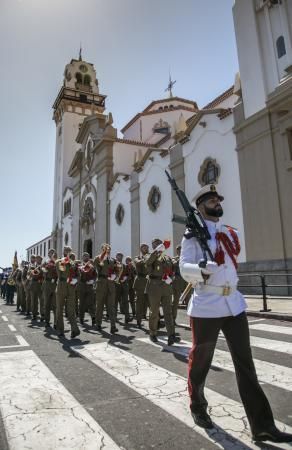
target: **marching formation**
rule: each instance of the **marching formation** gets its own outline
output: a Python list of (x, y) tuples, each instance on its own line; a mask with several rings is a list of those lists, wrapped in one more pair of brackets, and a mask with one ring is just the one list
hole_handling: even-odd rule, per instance
[[(88, 253), (83, 253), (82, 260), (78, 260), (70, 247), (64, 247), (63, 256), (58, 258), (54, 249), (50, 249), (48, 259), (43, 262), (41, 257), (32, 255), (29, 263), (24, 262), (11, 273), (10, 279), (15, 281), (17, 292), (17, 309), (27, 315), (32, 315), (32, 321), (45, 321), (45, 329), (51, 328), (51, 311), (53, 315), (52, 324), (60, 337), (64, 337), (64, 312), (71, 326), (71, 339), (80, 334), (77, 318), (82, 325), (87, 312), (91, 317), (91, 326), (102, 333), (102, 323), (105, 317), (110, 321), (110, 332), (114, 335), (118, 330), (116, 326), (118, 312), (123, 315), (125, 325), (136, 319), (137, 328), (141, 328), (149, 307), (149, 344), (159, 344), (157, 336), (160, 325), (160, 308), (162, 308), (167, 335), (166, 341), (172, 352), (179, 339), (175, 332), (175, 322), (179, 300), (188, 298), (193, 289), (187, 312), (190, 319), (192, 345), (189, 349), (188, 372), (188, 387), (190, 413), (196, 426), (207, 430), (214, 429), (213, 410), (214, 393), (205, 389), (207, 375), (210, 370), (220, 332), (224, 335), (232, 358), (239, 393), (254, 442), (292, 443), (292, 434), (278, 428), (268, 399), (258, 379), (252, 355), (245, 300), (237, 288), (237, 258), (240, 252), (240, 242), (237, 230), (230, 226), (221, 224), (219, 220), (223, 215), (223, 196), (218, 193), (215, 185), (206, 185), (197, 193), (191, 205), (172, 177), (167, 176), (186, 214), (186, 228), (181, 246), (177, 246), (177, 256), (172, 258), (166, 254), (170, 241), (153, 238), (151, 253), (147, 244), (141, 243), (140, 254), (134, 258), (126, 257), (121, 253), (111, 256), (111, 246), (106, 243), (102, 245), (100, 252), (93, 260)], [(76, 350), (112, 375), (117, 368), (113, 362), (126, 359), (119, 349), (106, 343), (98, 345), (97, 349), (76, 346)], [(135, 377), (145, 367), (141, 382), (149, 371), (148, 366), (133, 355), (131, 366), (139, 366), (138, 372), (134, 370)], [(174, 387), (174, 392), (181, 392), (182, 385)], [(159, 380), (159, 398), (161, 394), (161, 380)], [(124, 367), (124, 361), (117, 366)], [(136, 388), (140, 393), (140, 383)], [(170, 378), (167, 372), (165, 379)]]
[[(134, 258), (126, 257), (119, 252), (112, 258), (110, 245), (106, 243), (102, 245), (100, 253), (92, 260), (86, 251), (82, 256), (82, 260), (78, 260), (70, 247), (64, 247), (63, 256), (58, 258), (55, 249), (50, 249), (46, 261), (40, 255), (31, 255), (29, 262), (23, 261), (9, 276), (7, 284), (12, 285), (17, 292), (17, 311), (32, 317), (32, 321), (40, 320), (45, 323), (45, 329), (52, 327), (57, 330), (59, 336), (64, 337), (64, 313), (71, 325), (71, 338), (77, 337), (80, 333), (78, 322), (83, 325), (86, 312), (91, 316), (91, 326), (101, 332), (104, 317), (110, 320), (110, 332), (114, 335), (118, 330), (116, 326), (118, 311), (124, 316), (124, 323), (127, 324), (135, 319), (138, 328), (142, 328), (142, 323), (146, 318), (149, 307), (149, 321), (150, 339), (154, 342), (158, 341), (156, 335), (161, 324), (160, 319), (160, 307), (162, 307), (168, 338), (168, 344), (172, 345), (177, 339), (175, 335), (175, 322), (180, 295), (186, 287), (186, 283), (180, 275), (179, 266), (180, 246), (177, 246), (177, 256), (172, 258), (164, 253), (171, 243), (155, 238), (152, 242), (153, 251), (149, 253), (149, 246), (143, 242), (140, 247), (141, 254)], [(12, 300), (6, 296), (7, 303), (13, 302), (13, 295)]]

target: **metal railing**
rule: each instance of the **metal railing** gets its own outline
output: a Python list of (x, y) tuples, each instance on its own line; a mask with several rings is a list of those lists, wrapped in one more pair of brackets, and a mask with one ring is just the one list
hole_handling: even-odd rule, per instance
[(238, 286), (239, 290), (246, 288), (260, 288), (261, 290), (263, 304), (263, 308), (260, 312), (269, 312), (272, 310), (268, 308), (268, 303), (267, 290), (270, 288), (292, 288), (292, 284), (286, 283), (288, 284), (268, 284), (266, 280), (268, 276), (269, 277), (286, 277), (284, 278), (292, 277), (292, 273), (285, 272), (287, 273), (266, 273), (262, 274), (258, 273), (238, 273), (239, 279), (246, 277), (252, 277), (261, 279), (259, 284), (239, 284)]

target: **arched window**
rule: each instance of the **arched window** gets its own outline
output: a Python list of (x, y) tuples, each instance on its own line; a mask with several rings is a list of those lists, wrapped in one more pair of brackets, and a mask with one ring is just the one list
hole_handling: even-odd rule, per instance
[(75, 76), (76, 76), (76, 79), (77, 83), (82, 84), (82, 77), (81, 73), (77, 72)]
[(205, 183), (206, 184), (216, 183), (218, 175), (218, 170), (216, 166), (213, 162), (214, 161), (210, 161), (207, 165), (205, 172), (203, 176), (203, 180)]
[(285, 41), (283, 36), (281, 36), (277, 39), (276, 43), (277, 51), (278, 58), (280, 58), (286, 54)]
[(88, 74), (84, 76), (84, 85), (89, 86), (90, 86), (91, 78)]
[(208, 184), (217, 184), (220, 174), (220, 167), (216, 160), (211, 158), (206, 158), (200, 168), (199, 174), (198, 175), (198, 179), (199, 183), (202, 187)]

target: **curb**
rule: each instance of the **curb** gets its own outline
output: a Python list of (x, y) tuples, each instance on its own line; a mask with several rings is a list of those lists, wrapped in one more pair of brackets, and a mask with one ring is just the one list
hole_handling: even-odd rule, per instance
[(247, 316), (255, 317), (259, 317), (263, 318), (280, 320), (292, 322), (292, 316), (287, 314), (276, 313), (270, 312), (272, 313), (266, 312), (248, 311), (247, 309), (246, 314), (247, 312)]

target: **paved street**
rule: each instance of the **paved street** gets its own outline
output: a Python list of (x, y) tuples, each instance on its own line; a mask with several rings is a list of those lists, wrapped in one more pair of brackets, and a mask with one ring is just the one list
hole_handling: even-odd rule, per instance
[[(0, 408), (1, 412), (0, 435), (0, 450), (47, 449), (55, 450), (120, 449), (132, 450), (157, 448), (162, 449), (200, 449), (209, 450), (217, 448), (246, 450), (260, 447), (251, 442), (244, 414), (237, 391), (234, 371), (224, 338), (220, 335), (211, 371), (207, 380), (206, 392), (216, 429), (207, 431), (195, 426), (189, 413), (188, 398), (186, 389), (187, 357), (190, 344), (190, 332), (185, 311), (180, 310), (177, 330), (181, 336), (181, 342), (173, 347), (167, 347), (164, 330), (158, 346), (151, 344), (144, 330), (139, 330), (133, 325), (124, 327), (122, 323), (118, 325), (119, 333), (113, 337), (109, 334), (109, 323), (105, 322), (102, 334), (92, 330), (86, 322), (78, 339), (70, 340), (68, 325), (65, 339), (59, 339), (54, 331), (46, 332), (42, 324), (32, 325), (30, 319), (14, 311), (16, 307), (0, 304)], [(292, 432), (292, 323), (265, 319), (249, 318), (253, 351), (259, 378), (272, 404), (275, 416), (281, 429)], [(287, 449), (292, 447), (287, 444), (276, 445), (259, 445), (267, 449)]]

